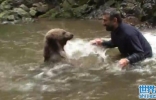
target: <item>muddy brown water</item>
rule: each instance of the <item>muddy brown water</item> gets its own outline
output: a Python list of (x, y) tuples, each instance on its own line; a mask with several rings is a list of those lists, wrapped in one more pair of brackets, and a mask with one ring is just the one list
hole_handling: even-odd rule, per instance
[[(156, 84), (155, 62), (155, 58), (149, 59), (145, 61), (140, 65), (136, 65), (136, 69), (121, 70), (117, 64), (119, 52), (115, 49), (111, 49), (107, 50), (106, 57), (101, 57), (104, 59), (100, 65), (99, 63), (100, 61), (95, 53), (93, 48), (88, 44), (88, 39), (92, 39), (102, 37), (106, 37), (110, 33), (106, 32), (100, 21), (96, 21), (92, 20), (88, 21), (80, 20), (58, 20), (52, 21), (42, 20), (35, 23), (24, 24), (10, 25), (0, 25), (0, 89), (0, 100), (139, 100), (138, 96), (139, 94), (138, 85), (145, 84)], [(77, 67), (81, 68), (75, 68), (72, 70), (65, 73), (61, 72), (58, 76), (56, 73), (52, 73), (53, 68), (49, 68), (47, 71), (43, 70), (39, 72), (35, 72), (43, 62), (42, 49), (43, 51), (43, 38), (45, 33), (50, 29), (55, 27), (63, 28), (74, 33), (75, 36), (73, 40), (67, 44), (66, 49), (72, 60), (75, 56)], [(154, 36), (148, 35), (147, 38), (152, 40), (151, 43), (154, 47), (154, 39), (156, 39)], [(100, 47), (99, 50), (97, 49), (99, 56), (102, 55), (105, 50), (105, 48), (103, 52)], [(58, 72), (61, 65), (55, 67)], [(156, 31), (152, 31), (153, 33)], [(142, 68), (138, 67), (141, 66)]]

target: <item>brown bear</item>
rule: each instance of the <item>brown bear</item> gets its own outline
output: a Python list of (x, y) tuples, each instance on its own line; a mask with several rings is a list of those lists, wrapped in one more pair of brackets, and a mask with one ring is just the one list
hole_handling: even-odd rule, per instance
[(64, 58), (66, 58), (66, 54), (64, 50), (64, 46), (66, 45), (67, 41), (72, 39), (74, 35), (71, 33), (63, 29), (58, 28), (54, 28), (54, 29), (49, 30), (46, 34), (44, 38), (44, 44), (45, 42), (44, 47), (44, 62), (55, 62), (60, 61)]

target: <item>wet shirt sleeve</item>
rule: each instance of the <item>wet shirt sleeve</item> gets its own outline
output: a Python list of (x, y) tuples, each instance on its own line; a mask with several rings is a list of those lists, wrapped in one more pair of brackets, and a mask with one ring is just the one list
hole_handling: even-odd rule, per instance
[(116, 47), (116, 45), (111, 41), (113, 40), (108, 40), (110, 41), (103, 41), (102, 45), (106, 47), (111, 48)]
[(131, 62), (129, 63), (135, 63), (144, 59), (145, 59), (144, 56), (145, 58), (144, 53), (144, 51), (141, 44), (139, 40), (139, 36), (138, 38), (137, 33), (133, 33), (136, 31), (127, 31), (132, 33), (128, 33), (131, 34), (126, 36), (127, 46), (129, 46), (130, 50), (131, 51), (135, 52), (133, 53), (126, 58)]

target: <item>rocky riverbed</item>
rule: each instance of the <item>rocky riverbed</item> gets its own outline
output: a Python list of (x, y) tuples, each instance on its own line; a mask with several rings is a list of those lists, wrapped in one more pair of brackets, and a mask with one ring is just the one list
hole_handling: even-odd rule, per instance
[(42, 18), (54, 19), (61, 18), (69, 18), (88, 19), (100, 19), (103, 11), (107, 9), (114, 8), (116, 8), (120, 10), (124, 21), (134, 25), (139, 25), (139, 27), (148, 27), (148, 28), (156, 25), (156, 4), (155, 0), (0, 0), (0, 22), (4, 24), (9, 23), (26, 22), (24, 23), (30, 22), (34, 22), (36, 18), (37, 19)]

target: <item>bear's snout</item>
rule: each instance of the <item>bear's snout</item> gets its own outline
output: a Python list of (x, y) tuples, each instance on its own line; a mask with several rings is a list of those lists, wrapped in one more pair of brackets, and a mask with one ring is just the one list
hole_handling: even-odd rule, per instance
[(69, 36), (72, 38), (75, 36), (72, 34)]
[(66, 35), (66, 36), (67, 39), (71, 39), (75, 36), (71, 33), (69, 31)]

